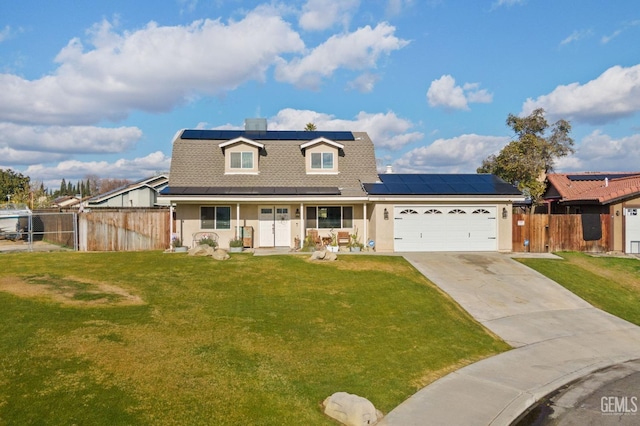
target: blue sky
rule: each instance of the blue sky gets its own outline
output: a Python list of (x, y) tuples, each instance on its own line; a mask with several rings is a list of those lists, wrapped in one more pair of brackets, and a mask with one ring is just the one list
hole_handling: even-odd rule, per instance
[(182, 128), (242, 128), (246, 117), (264, 117), (270, 130), (300, 130), (310, 121), (320, 130), (367, 131), (373, 139), (380, 168), (390, 164), (396, 172), (452, 173), (474, 172), (484, 157), (497, 152), (514, 137), (505, 123), (508, 114), (526, 115), (536, 108), (545, 108), (549, 122), (567, 118), (572, 124), (577, 153), (557, 162), (555, 171), (640, 171), (640, 7), (636, 0), (458, 0), (303, 0), (299, 1), (173, 0), (134, 2), (127, 0), (0, 1), (0, 168), (16, 170), (55, 189), (62, 178), (73, 181), (91, 174), (106, 178), (141, 179), (169, 169), (173, 136)]

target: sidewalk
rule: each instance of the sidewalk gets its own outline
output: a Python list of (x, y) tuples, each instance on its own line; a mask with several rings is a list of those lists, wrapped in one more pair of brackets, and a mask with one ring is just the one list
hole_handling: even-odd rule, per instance
[(436, 425), (508, 425), (544, 396), (572, 381), (609, 366), (640, 358), (640, 328), (595, 308), (554, 282), (522, 265), (505, 255), (497, 253), (412, 253), (405, 256), (416, 268), (446, 292), (483, 325), (513, 346), (512, 350), (470, 365), (448, 375), (422, 389), (389, 413), (379, 424), (386, 426)]

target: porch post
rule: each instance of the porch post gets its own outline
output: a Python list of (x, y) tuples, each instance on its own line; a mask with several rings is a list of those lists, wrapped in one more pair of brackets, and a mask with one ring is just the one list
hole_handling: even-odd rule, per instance
[(304, 214), (304, 205), (301, 201), (300, 206), (300, 230), (301, 236), (300, 234), (301, 246), (302, 246), (304, 242), (306, 235), (305, 223)]
[(169, 204), (170, 208), (169, 213), (170, 213), (169, 228), (169, 249), (172, 249), (172, 245), (173, 241), (172, 242), (173, 234), (173, 230), (174, 226), (173, 221), (173, 216), (174, 210), (173, 201), (169, 199)]
[(367, 222), (367, 202), (363, 203), (363, 235), (364, 239), (363, 243), (367, 246), (368, 246), (368, 236), (367, 229), (368, 231)]
[(237, 203), (236, 210), (236, 238), (238, 239), (243, 237), (240, 234), (240, 203)]

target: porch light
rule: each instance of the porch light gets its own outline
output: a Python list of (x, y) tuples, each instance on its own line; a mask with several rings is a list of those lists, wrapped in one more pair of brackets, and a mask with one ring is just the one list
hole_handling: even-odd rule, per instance
[(389, 213), (386, 207), (384, 210), (383, 217), (384, 215), (384, 220), (389, 220)]
[(508, 211), (507, 211), (506, 207), (503, 207), (502, 212), (502, 217), (503, 219), (507, 219), (508, 215)]
[(298, 219), (300, 218), (300, 209), (298, 208), (296, 208), (295, 214), (295, 218)]

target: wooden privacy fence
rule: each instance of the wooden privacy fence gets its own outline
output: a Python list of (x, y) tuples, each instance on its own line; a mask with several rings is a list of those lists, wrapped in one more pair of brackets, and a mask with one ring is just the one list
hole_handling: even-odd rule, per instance
[(610, 215), (605, 214), (600, 215), (601, 239), (586, 242), (583, 236), (583, 219), (581, 215), (513, 214), (513, 231), (512, 236), (514, 252), (544, 252), (567, 251), (600, 252), (610, 251), (611, 221)]
[(78, 215), (79, 251), (133, 251), (167, 249), (170, 244), (170, 221), (168, 209), (138, 209), (105, 211), (95, 209)]

